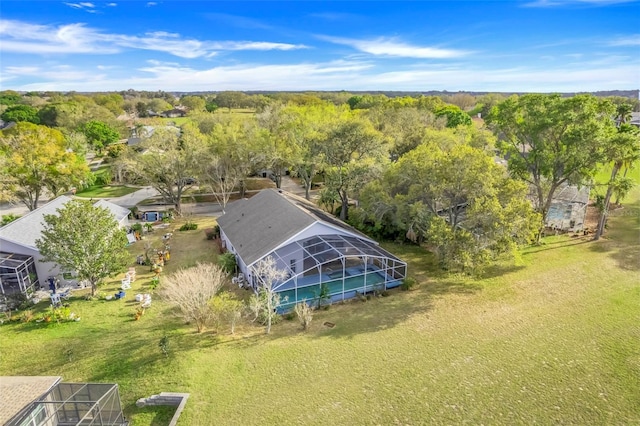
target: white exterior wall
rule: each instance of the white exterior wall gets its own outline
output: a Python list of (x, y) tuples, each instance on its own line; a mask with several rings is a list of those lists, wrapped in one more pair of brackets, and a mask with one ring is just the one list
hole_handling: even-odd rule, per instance
[(48, 262), (41, 262), (42, 257), (37, 249), (34, 249), (23, 246), (10, 241), (0, 239), (0, 245), (3, 252), (13, 253), (25, 255), (33, 257), (39, 283), (42, 288), (48, 289), (48, 284), (46, 281), (49, 276), (57, 276), (62, 273), (61, 269), (57, 264)]
[(238, 255), (235, 249), (232, 244), (227, 237), (221, 227), (220, 229), (220, 236), (223, 242), (224, 247), (230, 252), (235, 253), (236, 257), (238, 268), (244, 275), (248, 279), (250, 278), (250, 274), (248, 274), (248, 269), (242, 258)]
[(125, 216), (119, 223), (120, 228), (125, 228), (129, 226), (129, 220), (128, 216)]

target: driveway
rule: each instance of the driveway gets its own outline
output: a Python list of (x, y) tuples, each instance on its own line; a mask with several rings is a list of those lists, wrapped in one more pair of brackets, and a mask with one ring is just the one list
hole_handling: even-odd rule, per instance
[(106, 200), (123, 207), (130, 208), (135, 206), (146, 199), (159, 195), (158, 191), (151, 187), (143, 187), (137, 191), (120, 197), (108, 198), (103, 198)]

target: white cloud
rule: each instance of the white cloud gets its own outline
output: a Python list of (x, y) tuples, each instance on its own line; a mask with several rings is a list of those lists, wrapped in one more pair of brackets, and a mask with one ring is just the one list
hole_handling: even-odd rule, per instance
[(109, 7), (116, 7), (117, 5), (117, 3), (107, 3), (106, 6)]
[(67, 65), (59, 65), (45, 68), (37, 67), (8, 67), (2, 71), (10, 76), (30, 76), (45, 80), (49, 80), (58, 84), (75, 84), (79, 81), (87, 81), (98, 80), (106, 78), (106, 74), (97, 74), (94, 72), (75, 69)]
[(159, 4), (156, 2), (148, 2), (145, 4), (149, 7), (155, 6)]
[(640, 34), (636, 34), (627, 36), (623, 37), (620, 37), (616, 39), (610, 41), (609, 44), (611, 46), (640, 46)]
[(606, 6), (615, 4), (628, 3), (638, 1), (636, 0), (536, 0), (531, 2), (525, 3), (521, 6), (526, 7), (532, 7), (547, 8), (551, 7), (574, 6)]
[(62, 4), (64, 4), (72, 8), (80, 10), (83, 10), (89, 13), (97, 13), (99, 12), (95, 9), (96, 5), (90, 2), (83, 2), (75, 3), (65, 2)]
[(214, 56), (217, 51), (226, 50), (230, 51), (247, 50), (290, 50), (306, 48), (305, 45), (256, 41), (205, 41), (183, 38), (178, 34), (160, 31), (148, 33), (142, 36), (106, 33), (88, 27), (80, 23), (57, 26), (37, 25), (19, 21), (5, 20), (0, 20), (0, 36), (3, 36), (0, 52), (13, 52), (27, 54), (83, 53), (100, 54), (109, 54), (119, 52), (124, 48), (156, 51), (168, 53), (175, 56), (189, 59)]
[(325, 36), (317, 36), (321, 39), (336, 44), (346, 45), (363, 52), (377, 56), (404, 57), (411, 58), (432, 58), (436, 59), (453, 58), (464, 56), (470, 53), (466, 51), (425, 46), (417, 46), (399, 42), (394, 39), (381, 37), (370, 40), (362, 40)]
[(142, 90), (193, 91), (214, 90), (404, 90), (408, 91), (449, 90), (556, 92), (628, 89), (636, 86), (638, 62), (607, 64), (586, 68), (581, 64), (559, 68), (529, 67), (502, 68), (498, 67), (474, 67), (467, 64), (427, 66), (419, 64), (392, 71), (378, 68), (371, 61), (338, 61), (315, 63), (294, 63), (274, 65), (246, 63), (233, 66), (222, 66), (199, 69), (178, 64), (155, 61), (147, 61), (148, 65), (137, 69), (129, 69), (126, 75), (106, 75), (93, 72), (56, 67), (24, 70), (17, 68), (3, 70), (2, 75), (6, 78), (31, 74), (42, 82), (19, 85), (12, 81), (15, 90), (62, 90), (95, 91), (98, 86), (102, 90), (124, 90), (131, 88)]

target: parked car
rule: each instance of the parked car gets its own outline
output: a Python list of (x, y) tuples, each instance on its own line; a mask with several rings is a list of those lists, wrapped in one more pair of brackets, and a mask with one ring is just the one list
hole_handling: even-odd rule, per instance
[[(198, 182), (197, 181), (195, 178), (191, 177), (186, 177), (181, 179), (184, 185), (192, 185)], [(174, 184), (177, 185), (179, 181), (175, 181)]]

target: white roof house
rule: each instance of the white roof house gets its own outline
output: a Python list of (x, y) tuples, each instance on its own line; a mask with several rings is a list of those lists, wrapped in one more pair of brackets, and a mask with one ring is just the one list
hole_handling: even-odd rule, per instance
[[(45, 286), (45, 280), (50, 276), (58, 276), (63, 272), (58, 265), (47, 262), (40, 262), (41, 256), (37, 247), (36, 243), (45, 227), (44, 216), (57, 214), (57, 210), (61, 208), (73, 198), (65, 196), (60, 196), (41, 207), (0, 228), (0, 294), (8, 294), (18, 292), (25, 292), (41, 286)], [(106, 208), (114, 217), (121, 227), (127, 226), (129, 210), (104, 200), (100, 200), (93, 204), (96, 206)]]
[(235, 254), (239, 268), (251, 286), (256, 289), (261, 285), (260, 278), (253, 273), (257, 263), (269, 256), (275, 259), (277, 268), (286, 271), (288, 278), (275, 287), (285, 301), (282, 309), (291, 309), (298, 301), (315, 299), (322, 286), (326, 286), (333, 300), (342, 300), (377, 289), (398, 286), (406, 275), (406, 263), (382, 248), (375, 241), (301, 197), (282, 191), (267, 188), (251, 198), (232, 203), (228, 206), (226, 214), (218, 219), (224, 247)]

